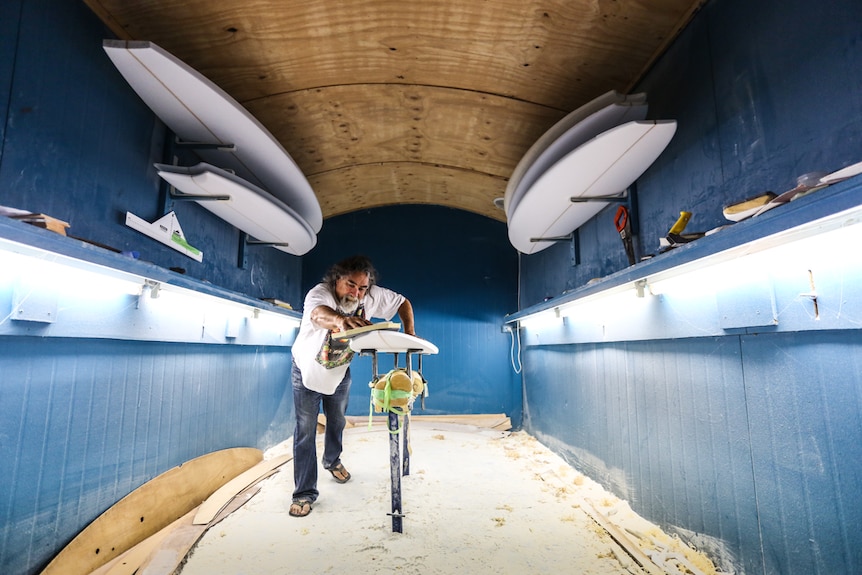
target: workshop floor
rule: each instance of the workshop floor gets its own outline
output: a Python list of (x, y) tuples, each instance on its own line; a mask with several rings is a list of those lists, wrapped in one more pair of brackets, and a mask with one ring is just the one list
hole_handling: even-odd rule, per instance
[[(626, 502), (615, 498), (524, 432), (503, 432), (465, 425), (412, 421), (410, 429), (412, 452), (410, 475), (402, 478), (403, 504), (403, 533), (392, 532), (388, 433), (384, 426), (348, 428), (342, 460), (353, 476), (347, 484), (338, 484), (321, 468), (319, 487), (321, 494), (310, 515), (299, 519), (287, 515), (293, 487), (292, 463), (284, 465), (247, 504), (207, 531), (191, 554), (181, 575), (235, 575), (379, 573), (418, 574), (520, 574), (575, 573), (587, 575), (657, 573), (716, 573), (710, 561), (633, 513)], [(287, 441), (266, 453), (268, 458), (291, 450)], [(652, 555), (663, 571), (649, 561), (642, 567), (643, 552)]]

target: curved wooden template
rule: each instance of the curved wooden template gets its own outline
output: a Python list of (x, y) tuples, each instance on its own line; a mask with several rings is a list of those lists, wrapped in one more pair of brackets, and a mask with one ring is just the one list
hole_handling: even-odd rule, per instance
[(443, 166), (430, 165), (405, 162), (390, 163), (356, 166), (313, 176), (310, 180), (317, 191), (326, 218), (359, 210), (402, 204), (433, 204), (463, 210), (505, 222), (504, 211), (494, 206), (494, 199), (502, 196), (505, 185), (505, 178)]
[(665, 149), (676, 130), (676, 121), (652, 121), (647, 122), (630, 122), (609, 130), (571, 152), (544, 173), (526, 193), (509, 220), (509, 238), (512, 245), (522, 253), (533, 254), (553, 245), (553, 241), (530, 241), (534, 238), (550, 238), (569, 234), (601, 210), (608, 201), (572, 202), (570, 198), (583, 198), (619, 195), (648, 168)]
[(155, 549), (159, 547), (172, 532), (181, 526), (190, 524), (198, 508), (195, 508), (159, 531), (133, 546), (114, 559), (91, 572), (90, 575), (134, 575), (140, 566)]
[(260, 450), (252, 448), (233, 448), (213, 452), (191, 460), (165, 472), (140, 486), (103, 513), (79, 533), (42, 571), (42, 575), (67, 575), (88, 574), (159, 531), (196, 507), (226, 482), (261, 461), (263, 455)]
[(219, 512), (227, 506), (236, 495), (258, 481), (268, 476), (274, 470), (293, 459), (292, 454), (287, 454), (268, 460), (262, 461), (253, 467), (245, 471), (222, 486), (202, 503), (194, 517), (192, 523), (196, 525), (207, 524), (214, 519)]
[(250, 103), (249, 108), (280, 140), (291, 143), (292, 155), (308, 177), (335, 169), (377, 162), (409, 161), (439, 164), (507, 177), (526, 150), (522, 143), (527, 138), (538, 138), (545, 129), (564, 116), (561, 111), (501, 96), (443, 87), (396, 84), (357, 84), (333, 86), (274, 95)]

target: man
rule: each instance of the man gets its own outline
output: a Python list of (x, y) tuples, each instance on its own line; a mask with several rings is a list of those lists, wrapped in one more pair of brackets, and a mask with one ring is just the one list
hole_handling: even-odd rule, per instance
[(351, 382), (349, 365), (354, 355), (346, 340), (332, 339), (331, 334), (371, 324), (371, 317), (389, 320), (398, 313), (405, 333), (415, 336), (413, 306), (403, 295), (376, 285), (377, 274), (370, 260), (362, 256), (352, 256), (334, 265), (319, 284), (309, 291), (304, 301), (302, 323), (292, 350), (293, 359), (291, 376), (296, 416), (294, 439), (294, 470), (295, 488), (289, 514), (296, 517), (308, 516), (319, 494), (317, 487), (316, 432), (318, 413), (322, 404), (326, 422), (322, 463), (338, 483), (346, 483), (351, 477), (341, 461), (342, 438)]

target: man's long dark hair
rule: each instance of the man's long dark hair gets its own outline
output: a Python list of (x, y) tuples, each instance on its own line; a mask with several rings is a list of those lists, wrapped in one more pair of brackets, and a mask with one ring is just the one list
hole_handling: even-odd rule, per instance
[(367, 274), (369, 278), (369, 288), (377, 283), (377, 273), (370, 259), (361, 255), (354, 255), (340, 261), (332, 266), (323, 277), (322, 282), (327, 285), (334, 291), (338, 279), (358, 272)]

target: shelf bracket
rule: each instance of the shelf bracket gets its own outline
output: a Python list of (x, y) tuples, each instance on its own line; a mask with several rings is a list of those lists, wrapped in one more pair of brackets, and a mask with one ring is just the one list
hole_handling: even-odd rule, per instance
[(288, 242), (278, 242), (262, 241), (251, 239), (249, 235), (246, 232), (240, 231), (237, 261), (237, 267), (241, 269), (246, 269), (248, 263), (246, 249), (249, 246), (286, 247), (290, 245)]
[(186, 194), (177, 192), (175, 186), (169, 186), (168, 193), (173, 200), (180, 201), (229, 201), (232, 197), (229, 195), (211, 195), (213, 196), (204, 195)]
[(570, 262), (573, 267), (580, 264), (580, 248), (579, 233), (577, 229), (571, 233), (563, 236), (542, 237), (536, 238), (530, 238), (530, 242), (571, 242), (570, 247)]
[(609, 196), (601, 196), (579, 197), (571, 197), (570, 200), (573, 203), (586, 203), (595, 201), (608, 202), (618, 202), (629, 203), (629, 199), (630, 195), (627, 190), (620, 194)]
[(181, 141), (177, 136), (174, 140), (174, 147), (181, 149), (204, 150), (216, 150), (228, 152), (235, 152), (237, 149), (237, 145), (230, 143), (220, 143), (198, 142)]

